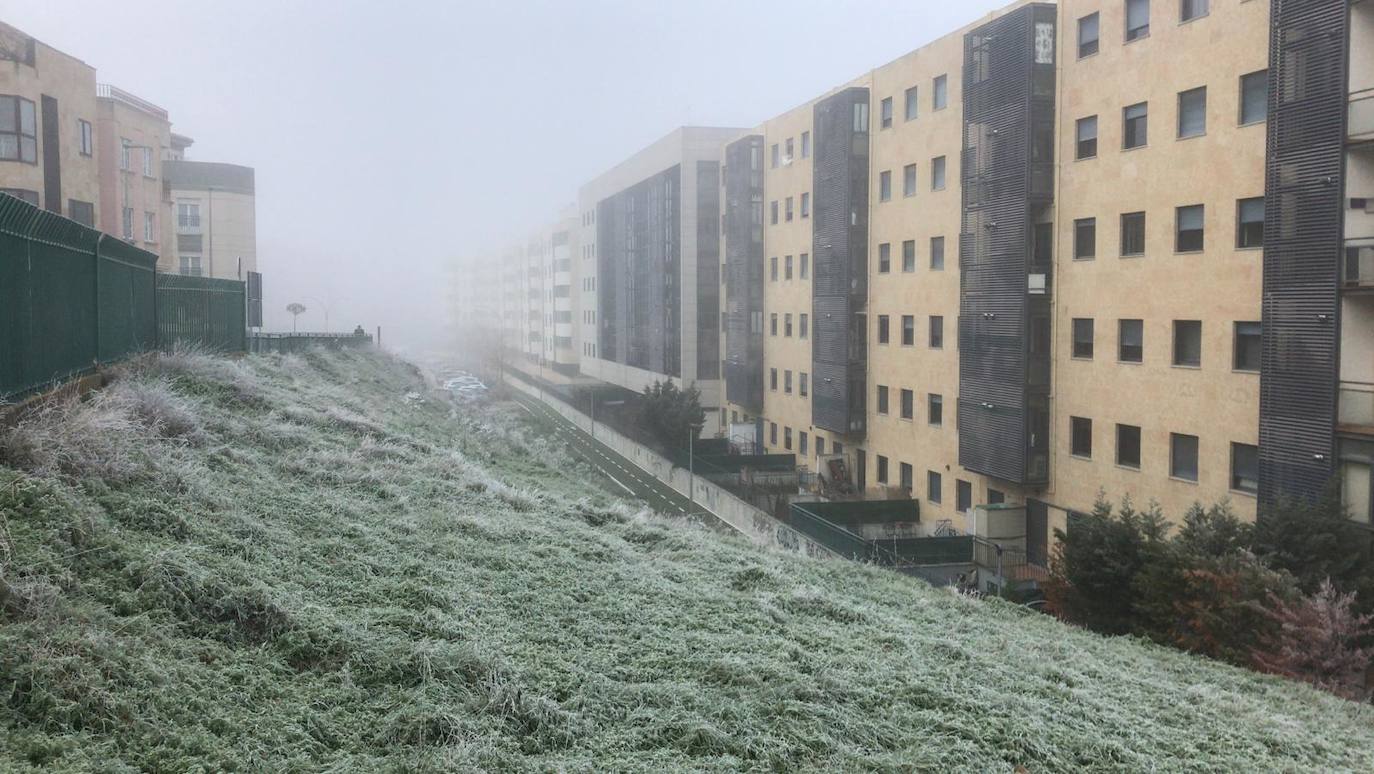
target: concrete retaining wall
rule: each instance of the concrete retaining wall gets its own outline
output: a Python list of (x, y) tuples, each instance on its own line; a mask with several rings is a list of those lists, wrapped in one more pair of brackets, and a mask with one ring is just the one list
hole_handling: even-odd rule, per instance
[[(694, 490), (695, 502), (713, 514), (723, 522), (760, 545), (779, 547), (796, 553), (819, 558), (839, 557), (834, 552), (780, 522), (764, 511), (742, 500), (724, 488), (698, 475), (695, 479)], [(683, 495), (688, 496), (692, 477), (687, 470), (676, 466), (655, 451), (624, 436), (604, 424), (596, 424), (594, 438)], [(592, 432), (590, 418), (553, 395), (508, 375), (506, 381), (508, 385), (545, 403), (584, 431)]]

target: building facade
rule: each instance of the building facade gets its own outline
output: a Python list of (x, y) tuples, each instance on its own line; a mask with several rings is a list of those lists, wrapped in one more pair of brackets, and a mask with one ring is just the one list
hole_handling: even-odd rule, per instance
[(166, 110), (131, 93), (109, 84), (97, 84), (98, 117), (96, 135), (101, 198), (100, 221), (105, 232), (159, 256), (159, 270), (171, 271), (174, 251), (172, 236), (172, 203), (163, 173), (163, 159), (171, 147), (171, 121)]
[(671, 379), (682, 387), (697, 386), (708, 415), (707, 433), (719, 432), (721, 397), (720, 300), (721, 162), (724, 141), (741, 133), (738, 129), (682, 127), (580, 188), (578, 253), (572, 273), (577, 278), (580, 296), (581, 374), (637, 392), (656, 381)]
[(176, 273), (230, 279), (244, 279), (257, 271), (255, 172), (253, 168), (234, 164), (185, 160), (183, 148), (190, 143), (183, 137), (176, 152), (182, 158), (163, 161), (172, 212), (168, 219), (175, 223), (175, 238), (168, 253), (175, 256), (162, 270)]
[(96, 127), (99, 117), (96, 96), (96, 69), (75, 58), (53, 48), (0, 21), (0, 190), (92, 227), (107, 227), (101, 215), (100, 153), (96, 146)]

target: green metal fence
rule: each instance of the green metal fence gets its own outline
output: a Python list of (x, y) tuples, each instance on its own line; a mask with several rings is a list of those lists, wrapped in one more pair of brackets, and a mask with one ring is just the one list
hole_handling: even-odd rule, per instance
[(166, 274), (157, 274), (156, 281), (157, 332), (159, 346), (165, 350), (179, 344), (226, 352), (243, 352), (247, 350), (246, 308), (245, 283), (233, 280)]
[(10, 196), (0, 194), (0, 399), (33, 391), (94, 370), (96, 366), (156, 345), (154, 282), (156, 256)]

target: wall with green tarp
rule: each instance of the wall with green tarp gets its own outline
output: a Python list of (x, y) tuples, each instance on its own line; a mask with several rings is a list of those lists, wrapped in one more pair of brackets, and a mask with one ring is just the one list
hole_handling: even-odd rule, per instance
[(0, 399), (13, 398), (92, 371), (95, 367), (153, 347), (156, 343), (154, 283), (156, 256), (53, 213), (47, 212), (11, 196), (0, 195)]

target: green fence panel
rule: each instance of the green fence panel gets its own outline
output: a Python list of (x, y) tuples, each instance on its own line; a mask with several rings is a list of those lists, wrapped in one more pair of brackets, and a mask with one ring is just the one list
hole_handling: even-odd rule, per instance
[(109, 236), (99, 242), (96, 261), (98, 318), (99, 322), (98, 356), (101, 362), (113, 362), (154, 348), (157, 340), (155, 279), (157, 256)]
[(156, 297), (158, 346), (164, 350), (169, 350), (178, 345), (190, 345), (223, 352), (245, 352), (247, 347), (246, 310), (246, 289), (244, 281), (178, 275), (158, 274)]
[[(97, 254), (100, 244), (116, 241), (80, 224), (11, 197), (0, 195), (0, 399), (10, 399), (88, 372), (98, 364), (121, 358), (149, 339), (146, 323), (142, 329), (142, 340), (133, 337), (132, 331), (102, 329), (106, 313), (115, 317), (149, 317), (153, 314), (152, 271), (110, 280), (126, 289), (101, 307), (102, 285)], [(127, 263), (150, 267), (155, 264), (155, 256), (127, 245), (121, 245)]]

